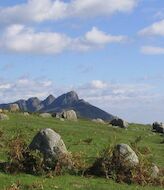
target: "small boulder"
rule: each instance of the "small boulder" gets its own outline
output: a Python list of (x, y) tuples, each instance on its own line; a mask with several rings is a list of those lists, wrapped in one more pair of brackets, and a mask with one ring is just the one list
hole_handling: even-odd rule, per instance
[(54, 113), (53, 112), (52, 117), (59, 119), (62, 117), (62, 113), (58, 113), (60, 112), (56, 113)]
[(65, 120), (66, 119), (60, 118), (60, 121), (64, 122)]
[(139, 164), (139, 160), (137, 155), (136, 154), (131, 148), (129, 145), (125, 144), (120, 144), (116, 145), (116, 146), (113, 152), (113, 159), (117, 160), (119, 163), (123, 165), (127, 163), (128, 164), (131, 166), (135, 166), (135, 165)]
[(73, 110), (70, 110), (62, 112), (61, 117), (65, 119), (73, 121), (77, 121), (77, 116), (75, 111)]
[(68, 157), (69, 159), (69, 154), (65, 145), (60, 135), (51, 129), (47, 128), (48, 129), (43, 129), (39, 132), (37, 134), (33, 139), (29, 147), (32, 150), (37, 150), (41, 152), (44, 156), (44, 158), (48, 167), (54, 167), (54, 164), (58, 161), (63, 161), (60, 159)]
[(9, 111), (12, 112), (16, 112), (20, 111), (19, 105), (17, 104), (10, 104), (9, 107)]
[(46, 118), (51, 118), (53, 116), (49, 113), (43, 113), (39, 115), (41, 116), (39, 117)]
[(112, 126), (117, 126), (121, 128), (128, 128), (128, 122), (127, 122), (122, 119), (117, 118), (113, 119), (110, 123)]
[(160, 171), (158, 167), (154, 164), (153, 163), (151, 170), (152, 168), (152, 172), (151, 177), (156, 178), (158, 177)]
[(164, 124), (162, 123), (154, 122), (152, 125), (153, 131), (160, 133), (164, 133)]
[(1, 113), (0, 115), (0, 119), (1, 121), (5, 120), (9, 120), (9, 117), (5, 114)]
[(96, 123), (105, 124), (105, 121), (99, 118), (91, 120)]
[(31, 115), (27, 112), (24, 112), (23, 114), (24, 116), (28, 116)]
[(0, 109), (0, 113), (3, 113), (3, 111), (4, 110)]

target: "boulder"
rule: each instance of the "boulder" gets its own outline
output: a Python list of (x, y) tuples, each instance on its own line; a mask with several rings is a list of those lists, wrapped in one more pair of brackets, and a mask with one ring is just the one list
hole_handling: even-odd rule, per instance
[(4, 110), (0, 109), (0, 113), (3, 113), (3, 111)]
[(27, 112), (24, 112), (23, 114), (24, 116), (28, 116), (31, 115)]
[(59, 113), (54, 113), (53, 112), (52, 117), (59, 119), (62, 117), (62, 113), (58, 112)]
[(160, 133), (164, 133), (164, 124), (162, 123), (154, 122), (152, 125), (153, 131)]
[(64, 118), (60, 118), (60, 121), (64, 122), (66, 120)]
[(61, 117), (65, 119), (73, 121), (77, 121), (77, 116), (75, 111), (73, 110), (67, 110), (69, 111), (64, 111), (61, 113)]
[(20, 111), (19, 105), (17, 104), (10, 104), (9, 107), (9, 111), (14, 112)]
[(63, 158), (69, 157), (69, 154), (65, 145), (60, 135), (51, 129), (49, 128), (45, 129), (43, 129), (39, 132), (38, 133), (33, 139), (29, 147), (32, 150), (37, 150), (41, 152), (44, 156), (44, 158), (46, 162), (48, 167), (53, 167), (56, 162), (61, 160)]
[(113, 159), (114, 159), (118, 162), (123, 165), (126, 164), (128, 164), (130, 166), (137, 166), (135, 165), (139, 164), (139, 159), (135, 152), (133, 151), (129, 145), (125, 144), (119, 144), (115, 146), (113, 153)]
[(51, 118), (53, 116), (49, 113), (43, 113), (39, 115), (41, 116), (39, 117), (46, 118)]
[(91, 120), (96, 123), (105, 124), (105, 121), (99, 118)]
[(154, 164), (153, 163), (151, 170), (152, 168), (152, 172), (151, 177), (156, 178), (158, 177), (160, 171), (158, 167)]
[(112, 126), (117, 126), (121, 128), (128, 128), (128, 122), (124, 121), (125, 120), (118, 118), (113, 119), (110, 123)]
[(5, 120), (9, 120), (9, 117), (5, 114), (1, 113), (0, 115), (0, 119), (1, 121)]

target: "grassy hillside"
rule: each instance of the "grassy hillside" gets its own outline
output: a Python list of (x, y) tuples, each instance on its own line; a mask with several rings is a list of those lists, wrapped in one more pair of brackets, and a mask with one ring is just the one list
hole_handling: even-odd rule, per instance
[[(141, 136), (141, 140), (138, 145), (141, 147), (145, 146), (149, 147), (149, 148), (152, 153), (150, 156), (153, 162), (160, 166), (164, 167), (164, 144), (161, 144), (163, 137), (162, 135), (151, 132), (150, 126), (145, 126), (141, 125), (131, 124), (128, 130), (120, 129), (115, 129), (108, 125), (98, 124), (88, 121), (81, 120), (77, 122), (71, 122), (67, 121), (63, 122), (53, 118), (47, 119), (36, 116), (32, 116), (26, 117), (20, 114), (9, 114), (10, 120), (6, 121), (0, 121), (0, 130), (2, 133), (2, 137), (0, 137), (0, 162), (4, 162), (7, 158), (7, 143), (14, 137), (18, 135), (16, 134), (21, 134), (28, 144), (30, 143), (33, 137), (40, 129), (47, 128), (51, 128), (57, 132), (61, 135), (68, 149), (73, 153), (82, 152), (84, 159), (88, 165), (94, 162), (95, 159), (103, 149), (109, 145), (119, 143), (125, 143), (129, 144), (134, 141), (137, 137)], [(126, 189), (133, 190), (133, 189), (137, 190), (148, 189), (146, 190), (161, 189), (156, 187), (142, 187), (133, 185), (117, 184), (111, 180), (107, 180), (102, 178), (87, 178), (76, 176), (65, 175), (65, 176), (54, 177), (53, 179), (49, 178), (27, 175), (26, 174), (12, 175), (0, 173), (0, 189), (4, 189), (10, 185), (17, 182), (18, 180), (25, 185), (24, 189), (29, 189), (25, 187), (27, 185), (38, 184), (42, 190), (42, 185), (47, 190), (55, 189), (74, 190), (104, 190), (113, 189), (122, 190)], [(91, 143), (87, 143), (87, 139), (92, 139)]]

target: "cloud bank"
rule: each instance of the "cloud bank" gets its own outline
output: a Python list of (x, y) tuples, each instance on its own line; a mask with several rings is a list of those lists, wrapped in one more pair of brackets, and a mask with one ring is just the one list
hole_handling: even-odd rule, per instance
[(132, 10), (137, 6), (138, 0), (83, 0), (72, 0), (65, 2), (67, 1), (57, 0), (28, 0), (26, 3), (13, 6), (9, 7), (1, 7), (0, 10), (0, 22), (9, 24), (14, 23), (41, 22), (51, 20), (55, 21), (68, 18), (75, 18), (80, 17), (84, 18), (102, 16), (109, 16), (115, 13), (120, 12), (128, 12)]
[(52, 32), (35, 32), (34, 28), (23, 26), (25, 25), (20, 25), (16, 24), (18, 25), (12, 25), (6, 28), (3, 34), (0, 39), (0, 49), (4, 51), (14, 52), (19, 53), (44, 54), (55, 54), (60, 53), (64, 51), (86, 51), (98, 48), (101, 48), (108, 44), (113, 43), (120, 43), (126, 40), (126, 37), (121, 35), (119, 36), (115, 36), (104, 32), (95, 27), (94, 27), (83, 36), (75, 38), (70, 37), (65, 34)]

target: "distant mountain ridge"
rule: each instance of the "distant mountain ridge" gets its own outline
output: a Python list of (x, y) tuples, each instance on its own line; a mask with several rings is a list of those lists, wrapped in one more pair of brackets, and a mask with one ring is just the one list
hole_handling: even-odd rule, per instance
[(77, 112), (78, 117), (90, 119), (95, 119), (100, 118), (107, 121), (111, 120), (116, 117), (90, 104), (84, 100), (79, 98), (76, 92), (72, 91), (55, 98), (53, 95), (49, 95), (46, 99), (42, 101), (40, 100), (36, 97), (29, 98), (28, 100), (19, 100), (15, 102), (6, 104), (0, 104), (0, 108), (2, 109), (6, 109), (10, 106), (9, 105), (14, 103), (18, 104), (21, 110), (21, 111), (28, 112), (47, 112), (51, 113), (60, 112), (64, 110), (74, 109), (73, 110)]

